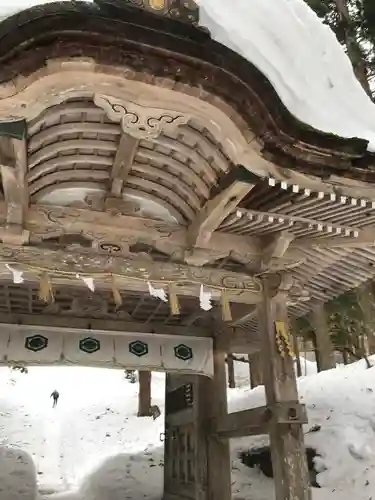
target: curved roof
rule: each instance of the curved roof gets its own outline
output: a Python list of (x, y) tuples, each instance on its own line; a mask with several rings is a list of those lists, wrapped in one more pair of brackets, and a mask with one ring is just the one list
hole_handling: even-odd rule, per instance
[[(229, 291), (232, 302), (257, 304), (259, 291), (252, 276), (262, 270), (288, 270), (315, 301), (325, 300), (373, 276), (372, 224), (375, 219), (374, 173), (369, 167), (375, 158), (367, 151), (367, 140), (347, 139), (313, 129), (290, 114), (267, 79), (245, 59), (211, 39), (201, 28), (125, 6), (120, 0), (98, 0), (95, 4), (83, 2), (48, 3), (22, 12), (0, 22), (0, 160), (3, 189), (0, 211), (4, 223), (0, 230), (0, 257), (29, 265), (27, 277), (31, 283), (37, 260), (54, 270), (62, 267), (68, 273), (72, 255), (81, 274), (92, 266), (96, 274), (110, 262), (119, 269), (130, 298), (124, 300), (134, 320), (141, 307), (144, 321), (153, 302), (144, 298), (146, 289), (143, 277), (146, 269), (163, 283), (168, 276), (190, 284), (180, 291), (185, 301), (185, 320), (191, 325), (199, 316), (191, 316), (199, 282), (216, 290), (215, 300), (219, 300), (221, 290)], [(14, 297), (3, 304), (9, 314), (40, 311), (34, 288), (28, 288), (24, 297), (7, 284), (2, 292)], [(293, 302), (293, 314), (304, 314), (311, 305), (297, 289)], [(177, 319), (168, 317), (168, 306), (156, 307), (150, 314), (155, 317), (163, 310), (163, 321), (176, 324)], [(66, 292), (59, 307), (63, 315), (70, 293)], [(111, 304), (111, 317), (117, 314), (116, 304)], [(111, 287), (107, 274), (104, 289)], [(134, 275), (133, 258), (138, 266)]]
[(373, 176), (366, 168), (373, 160), (371, 155), (366, 152), (367, 141), (359, 139), (345, 139), (315, 130), (297, 120), (284, 106), (269, 82), (255, 67), (236, 53), (212, 40), (209, 35), (200, 29), (174, 20), (152, 15), (139, 9), (127, 8), (120, 0), (98, 1), (93, 4), (84, 2), (59, 2), (41, 5), (21, 12), (0, 22), (0, 89), (12, 82), (29, 79), (44, 68), (46, 61), (58, 58), (90, 58), (98, 66), (127, 67), (127, 78), (139, 78), (140, 71), (152, 85), (163, 85), (186, 92), (185, 85), (197, 98), (214, 103), (219, 100), (231, 108), (234, 120), (240, 123), (244, 133), (250, 130), (260, 142), (267, 157), (282, 164), (287, 164), (293, 168), (320, 175), (337, 170), (355, 178), (372, 180)]

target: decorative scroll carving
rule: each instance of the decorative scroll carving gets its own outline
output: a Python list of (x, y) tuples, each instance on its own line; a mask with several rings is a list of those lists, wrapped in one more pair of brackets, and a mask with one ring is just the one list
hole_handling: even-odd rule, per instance
[(224, 288), (230, 297), (241, 302), (257, 303), (261, 286), (256, 278), (242, 274), (219, 269), (194, 267), (181, 264), (165, 262), (154, 262), (133, 254), (117, 256), (113, 254), (109, 256), (98, 253), (90, 249), (84, 249), (68, 251), (56, 250), (27, 246), (20, 247), (0, 245), (0, 262), (24, 266), (25, 272), (30, 275), (38, 275), (43, 271), (48, 272), (52, 277), (69, 279), (73, 282), (77, 281), (76, 274), (95, 275), (96, 282), (109, 282), (111, 274), (118, 275), (119, 285), (125, 289), (147, 289), (147, 281), (169, 284), (175, 282), (178, 286), (178, 292), (182, 295), (198, 295), (200, 285), (207, 286), (219, 295)]
[(106, 96), (96, 94), (94, 97), (95, 104), (106, 112), (109, 118), (115, 122), (121, 122), (122, 131), (138, 139), (153, 139), (158, 137), (162, 132), (175, 129), (175, 128), (188, 122), (189, 117), (178, 112), (164, 109), (144, 107), (134, 103), (126, 102)]

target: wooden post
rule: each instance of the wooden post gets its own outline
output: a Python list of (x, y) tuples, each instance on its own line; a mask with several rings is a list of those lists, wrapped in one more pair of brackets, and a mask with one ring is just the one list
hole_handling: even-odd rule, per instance
[[(231, 500), (231, 471), (230, 444), (228, 439), (220, 439), (216, 436), (210, 433), (208, 439), (208, 496), (207, 500)], [(214, 378), (206, 384), (208, 405), (207, 409), (209, 418), (217, 418), (227, 415), (227, 389), (226, 366), (226, 353), (227, 347), (223, 341), (223, 335), (219, 335), (214, 341)]]
[(139, 383), (138, 406), (138, 417), (146, 417), (151, 416), (151, 371), (139, 371)]
[(228, 354), (227, 357), (228, 377), (228, 386), (230, 389), (234, 389), (236, 386), (235, 378), (234, 361), (232, 354)]
[(259, 351), (248, 356), (249, 360), (250, 376), (251, 387), (252, 389), (260, 385), (264, 384), (263, 370), (262, 363), (261, 354)]
[[(260, 337), (262, 344), (263, 371), (264, 375), (267, 404), (272, 413), (279, 403), (298, 403), (298, 394), (293, 359), (289, 354), (281, 355), (277, 347), (275, 321), (282, 321), (288, 329), (288, 322), (285, 295), (280, 292), (276, 295), (277, 290), (272, 284), (272, 277), (263, 276), (262, 281), (263, 288), (262, 295), (262, 302), (259, 308), (259, 319)], [(276, 418), (270, 426), (270, 441), (276, 496), (276, 500), (311, 500), (311, 495), (304, 440), (303, 429), (301, 423), (279, 423)]]
[(316, 306), (311, 313), (312, 324), (315, 332), (315, 344), (317, 363), (318, 371), (330, 370), (336, 366), (333, 346), (326, 318), (326, 313), (323, 303)]
[(296, 334), (293, 334), (293, 351), (294, 349), (296, 367), (297, 377), (301, 377), (302, 375), (302, 370), (299, 345), (299, 340)]

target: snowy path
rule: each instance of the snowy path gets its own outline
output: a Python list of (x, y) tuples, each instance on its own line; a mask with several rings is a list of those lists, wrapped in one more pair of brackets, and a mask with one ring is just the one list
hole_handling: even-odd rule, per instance
[[(163, 428), (162, 418), (156, 421), (136, 418), (137, 386), (124, 381), (122, 373), (110, 370), (70, 368), (32, 368), (27, 376), (18, 379), (15, 386), (2, 383), (10, 374), (0, 367), (0, 441), (17, 448), (15, 468), (20, 467), (25, 460), (18, 463), (19, 448), (33, 455), (34, 462), (38, 465), (38, 481), (40, 490), (45, 493), (38, 500), (161, 500), (163, 481), (163, 449), (160, 445), (159, 435)], [(323, 488), (313, 490), (313, 500), (364, 500), (375, 499), (375, 368), (367, 371), (360, 362), (352, 366), (302, 378), (299, 382), (301, 400), (306, 403), (309, 415), (309, 424), (306, 430), (316, 424), (321, 426), (321, 431), (305, 435), (307, 444), (317, 448), (322, 456), (321, 463), (328, 469), (319, 475), (319, 481)], [(273, 482), (258, 471), (242, 466), (237, 459), (237, 451), (265, 443), (266, 437), (260, 436), (232, 441), (233, 463), (232, 478), (233, 500), (274, 500)], [(264, 392), (262, 387), (249, 391), (248, 369), (238, 364), (243, 371), (237, 376), (238, 388), (229, 392), (230, 412), (264, 404)], [(37, 500), (32, 496), (9, 496), (9, 488), (2, 491), (2, 482), (12, 478), (9, 467), (2, 464), (0, 455), (0, 500)], [(155, 373), (153, 377), (153, 401), (163, 409), (164, 377)], [(52, 410), (49, 395), (55, 386), (63, 396), (56, 410)], [(19, 488), (20, 476), (15, 472), (13, 488)], [(47, 489), (62, 492), (56, 495), (46, 495)], [(28, 487), (31, 492), (36, 476), (33, 468), (34, 481)]]
[(46, 420), (44, 427), (44, 437), (42, 450), (37, 465), (39, 471), (43, 471), (43, 487), (40, 492), (48, 494), (56, 492), (56, 478), (59, 478), (63, 483), (61, 489), (66, 489), (66, 484), (64, 484), (64, 480), (62, 468), (61, 443), (61, 417), (57, 409), (50, 408), (50, 418)]

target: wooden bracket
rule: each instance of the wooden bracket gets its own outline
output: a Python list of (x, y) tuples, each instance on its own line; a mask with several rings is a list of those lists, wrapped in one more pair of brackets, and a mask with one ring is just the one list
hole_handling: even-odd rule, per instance
[(277, 403), (271, 406), (266, 406), (238, 412), (232, 413), (211, 421), (211, 432), (216, 435), (219, 439), (227, 439), (255, 435), (268, 434), (270, 427), (274, 426), (298, 424), (306, 424), (308, 420), (305, 406), (293, 401), (291, 402)]
[(246, 195), (250, 192), (259, 180), (256, 176), (242, 166), (238, 166), (233, 168), (221, 179), (217, 188), (211, 195), (211, 199), (208, 200), (202, 210), (197, 214), (196, 218), (191, 224), (188, 231), (187, 239), (190, 247), (204, 247), (210, 239), (213, 232), (218, 229), (220, 225), (232, 211), (233, 212)]

